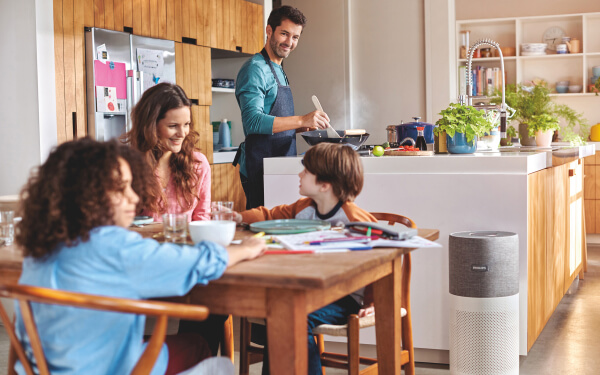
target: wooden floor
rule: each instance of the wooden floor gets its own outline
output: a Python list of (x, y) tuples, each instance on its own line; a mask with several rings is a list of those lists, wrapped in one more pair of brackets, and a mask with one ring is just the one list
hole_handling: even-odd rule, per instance
[[(600, 245), (590, 244), (588, 250), (588, 270), (585, 280), (581, 281), (576, 280), (562, 300), (543, 331), (527, 356), (520, 359), (520, 375), (561, 374), (595, 375), (599, 373), (600, 365)], [(420, 375), (435, 375), (450, 374), (448, 366), (417, 363), (416, 373)], [(0, 327), (0, 374), (6, 374), (6, 363), (8, 356), (8, 338), (4, 329)], [(259, 375), (261, 371), (261, 364), (251, 365), (251, 375)], [(326, 374), (331, 375), (345, 374), (342, 370), (328, 369)], [(239, 365), (238, 356), (240, 352), (236, 352), (236, 366)]]

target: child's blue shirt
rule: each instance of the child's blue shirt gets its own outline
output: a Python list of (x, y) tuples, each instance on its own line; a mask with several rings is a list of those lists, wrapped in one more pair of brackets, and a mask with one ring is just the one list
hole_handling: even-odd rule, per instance
[[(140, 234), (115, 226), (104, 226), (92, 230), (88, 241), (69, 247), (61, 245), (56, 253), (45, 259), (25, 258), (20, 284), (24, 284), (85, 293), (137, 299), (185, 295), (195, 284), (205, 284), (220, 277), (225, 270), (228, 262), (228, 254), (222, 246), (209, 242), (202, 242), (194, 246), (183, 246), (172, 244), (159, 244), (156, 240), (142, 238)], [(143, 340), (145, 317), (131, 314), (115, 313), (53, 305), (31, 304), (50, 372), (54, 374), (129, 374), (145, 348)], [(168, 349), (164, 345), (151, 374), (165, 374), (168, 360)], [(22, 341), (26, 335), (18, 306), (16, 306), (17, 334)], [(25, 345), (29, 358), (34, 358), (27, 339)], [(20, 375), (26, 373), (18, 362), (15, 368)]]

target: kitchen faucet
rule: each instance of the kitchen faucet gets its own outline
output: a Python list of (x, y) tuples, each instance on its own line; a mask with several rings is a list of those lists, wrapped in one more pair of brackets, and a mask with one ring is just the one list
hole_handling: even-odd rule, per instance
[(472, 99), (483, 99), (488, 97), (486, 96), (469, 95), (472, 93), (472, 73), (471, 71), (473, 54), (478, 47), (485, 44), (495, 48), (499, 53), (501, 65), (502, 85), (502, 102), (500, 106), (494, 105), (479, 105), (475, 107), (478, 109), (488, 110), (493, 109), (498, 110), (500, 114), (500, 138), (506, 138), (507, 108), (505, 100), (505, 76), (503, 55), (498, 43), (490, 39), (481, 39), (473, 44), (469, 49), (467, 56), (467, 71), (466, 69), (467, 79), (466, 94), (461, 94), (458, 101), (462, 104), (472, 105)]

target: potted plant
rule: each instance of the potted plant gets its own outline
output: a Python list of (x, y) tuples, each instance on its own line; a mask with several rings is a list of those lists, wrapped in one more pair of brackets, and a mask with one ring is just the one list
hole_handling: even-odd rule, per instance
[(555, 130), (560, 130), (559, 120), (554, 116), (547, 113), (539, 115), (533, 115), (528, 125), (528, 135), (531, 137), (535, 137), (535, 142), (538, 147), (549, 147), (552, 141), (552, 137)]
[[(545, 81), (537, 81), (533, 86), (515, 85), (507, 85), (505, 95), (506, 104), (516, 111), (513, 119), (519, 121), (519, 133), (522, 146), (536, 146), (535, 138), (529, 136), (528, 125), (534, 117), (546, 114), (565, 121), (566, 125), (558, 129), (564, 140), (579, 144), (589, 136), (589, 126), (581, 114), (576, 112), (567, 105), (554, 103), (550, 95), (550, 91)], [(498, 104), (500, 101), (499, 92), (497, 91), (492, 103)], [(575, 127), (579, 127), (579, 135), (574, 131)]]
[(480, 111), (469, 105), (456, 103), (451, 103), (448, 107), (440, 112), (442, 118), (437, 121), (434, 132), (439, 138), (445, 132), (448, 152), (453, 153), (475, 153), (477, 137), (482, 137), (486, 132), (490, 132), (494, 127), (490, 116), (483, 111)]
[(515, 128), (512, 126), (508, 126), (507, 128), (506, 135), (507, 133), (506, 138), (502, 138), (501, 141), (500, 145), (503, 146), (513, 146), (512, 139), (517, 137), (517, 133)]

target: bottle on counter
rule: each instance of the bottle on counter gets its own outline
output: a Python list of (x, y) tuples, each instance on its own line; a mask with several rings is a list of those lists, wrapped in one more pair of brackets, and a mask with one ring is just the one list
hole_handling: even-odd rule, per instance
[(227, 119), (225, 117), (223, 120), (222, 118), (219, 128), (219, 144), (220, 148), (227, 147), (231, 147), (231, 135), (230, 130)]
[(418, 127), (417, 128), (417, 138), (415, 147), (422, 151), (427, 151), (427, 145), (424, 136), (424, 127), (420, 126)]

